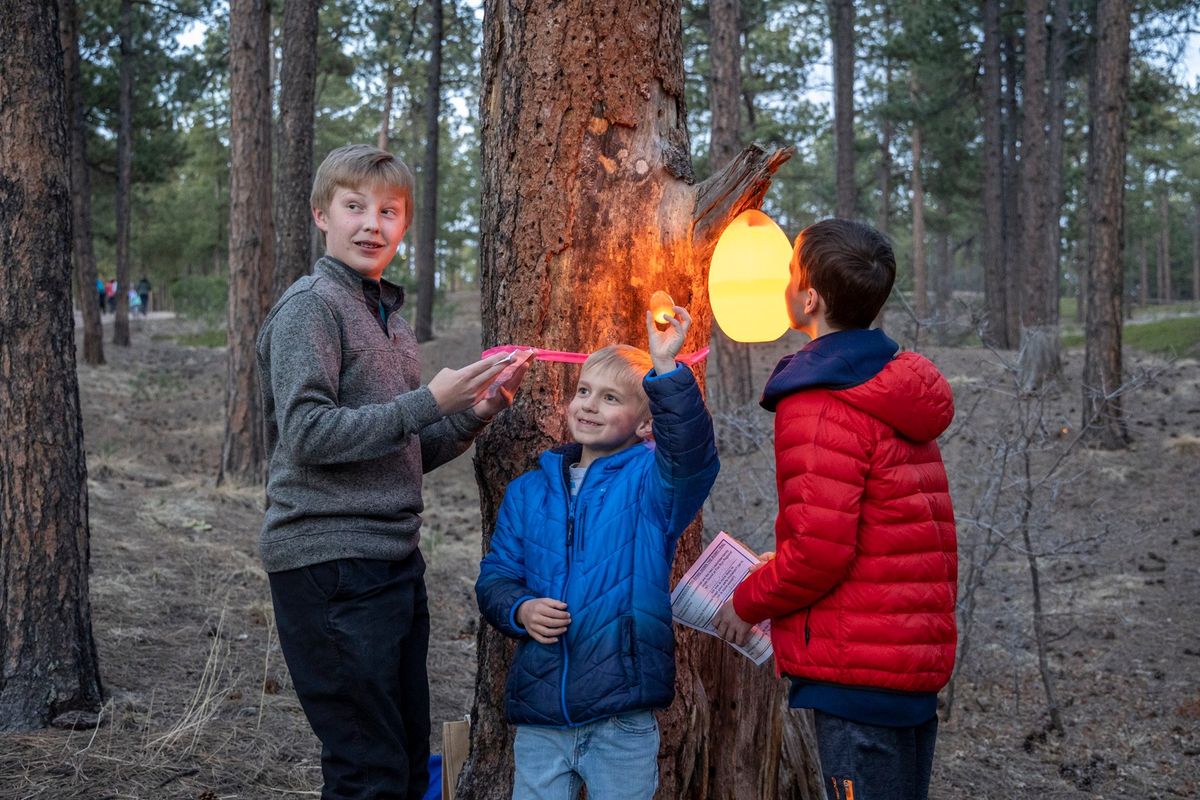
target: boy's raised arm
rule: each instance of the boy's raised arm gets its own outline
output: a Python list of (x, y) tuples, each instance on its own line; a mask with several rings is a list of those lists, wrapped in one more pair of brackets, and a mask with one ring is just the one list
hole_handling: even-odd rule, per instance
[(646, 315), (649, 349), (656, 370), (642, 382), (650, 403), (655, 444), (655, 479), (650, 486), (652, 506), (660, 515), (662, 524), (672, 537), (677, 537), (699, 511), (715, 480), (719, 469), (712, 419), (705, 405), (691, 370), (675, 362), (692, 320), (684, 307), (675, 306), (666, 330), (658, 331), (650, 311)]

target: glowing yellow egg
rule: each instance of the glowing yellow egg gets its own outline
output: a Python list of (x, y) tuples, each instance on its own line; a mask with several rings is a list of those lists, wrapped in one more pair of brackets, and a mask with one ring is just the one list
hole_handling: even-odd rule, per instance
[(653, 315), (654, 321), (659, 324), (666, 324), (669, 318), (674, 316), (674, 309), (675, 303), (669, 294), (661, 290), (657, 290), (652, 295), (650, 301), (650, 309)]
[(712, 255), (708, 281), (710, 301), (716, 322), (727, 336), (738, 342), (761, 342), (772, 341), (782, 336), (790, 326), (785, 296), (792, 250), (789, 240), (777, 224), (761, 211), (751, 209), (742, 213), (729, 224), (721, 235)]

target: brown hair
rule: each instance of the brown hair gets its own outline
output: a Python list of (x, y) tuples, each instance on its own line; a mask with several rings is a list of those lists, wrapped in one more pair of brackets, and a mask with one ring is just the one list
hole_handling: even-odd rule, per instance
[(412, 222), (414, 180), (411, 170), (401, 159), (384, 150), (365, 144), (353, 144), (334, 149), (326, 157), (317, 170), (310, 197), (310, 206), (327, 212), (338, 187), (354, 189), (366, 186), (382, 187), (397, 190), (405, 201), (406, 226)]
[(818, 222), (803, 230), (797, 238), (790, 267), (802, 289), (813, 288), (825, 302), (827, 322), (835, 328), (868, 328), (889, 296), (895, 280), (896, 266), (892, 247), (885, 236), (870, 226), (849, 220), (833, 218)]

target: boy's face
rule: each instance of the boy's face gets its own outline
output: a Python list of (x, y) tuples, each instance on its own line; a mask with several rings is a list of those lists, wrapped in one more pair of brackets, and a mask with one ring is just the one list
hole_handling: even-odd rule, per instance
[(350, 188), (338, 186), (326, 210), (314, 208), (313, 215), (317, 226), (325, 233), (327, 254), (341, 261), (364, 277), (377, 281), (393, 257), (407, 228), (407, 211), (404, 197), (395, 189), (367, 186)]
[(646, 402), (639, 389), (625, 385), (608, 370), (585, 368), (580, 376), (575, 394), (567, 409), (568, 428), (574, 440), (584, 446), (584, 465), (595, 458), (616, 453), (649, 436), (651, 432), (651, 420)]

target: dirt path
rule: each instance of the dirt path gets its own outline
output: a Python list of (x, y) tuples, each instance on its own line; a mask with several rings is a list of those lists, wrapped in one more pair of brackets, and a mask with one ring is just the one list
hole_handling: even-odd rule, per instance
[[(214, 488), (222, 428), (224, 354), (221, 350), (182, 347), (172, 338), (189, 330), (182, 320), (148, 319), (127, 351), (108, 346), (109, 367), (80, 369), (89, 462), (93, 615), (108, 702), (99, 729), (0, 736), (0, 798), (262, 798), (313, 796), (320, 782), (318, 748), (299, 710), (274, 636), (268, 588), (254, 548), (261, 516), (261, 491)], [(1163, 368), (1159, 383), (1127, 399), (1136, 444), (1124, 454), (1081, 452), (1072, 459), (1067, 481), (1043, 501), (1046, 541), (1089, 540), (1068, 555), (1046, 561), (1045, 585), (1053, 635), (1051, 663), (1066, 722), (1065, 735), (1045, 734), (1045, 703), (1029, 643), (1029, 577), (1020, 548), (1000, 550), (980, 587), (974, 655), (960, 670), (954, 714), (941, 728), (933, 798), (1196, 797), (1200, 783), (1200, 621), (1200, 365), (1193, 359), (1168, 366), (1142, 359), (1138, 365)], [(436, 752), (440, 721), (459, 718), (471, 705), (476, 617), (472, 588), (479, 556), (478, 496), (469, 454), (427, 477), (424, 539), (434, 624), (430, 655)], [(722, 420), (723, 474), (705, 515), (710, 529), (727, 528), (760, 549), (769, 544), (774, 501), (767, 414), (749, 409)], [(987, 385), (991, 367), (978, 349), (931, 351), (955, 386), (963, 426), (945, 447), (960, 517), (968, 507), (1003, 409)], [(453, 328), (423, 350), (427, 370), (467, 362), (480, 348), (477, 316), (451, 314)], [(1078, 387), (1071, 380), (1047, 404), (1045, 424), (1069, 428), (1077, 423)], [(759, 355), (760, 374), (795, 341)], [(1067, 375), (1079, 373), (1081, 355), (1068, 358)], [(964, 547), (976, 535), (960, 520)]]

